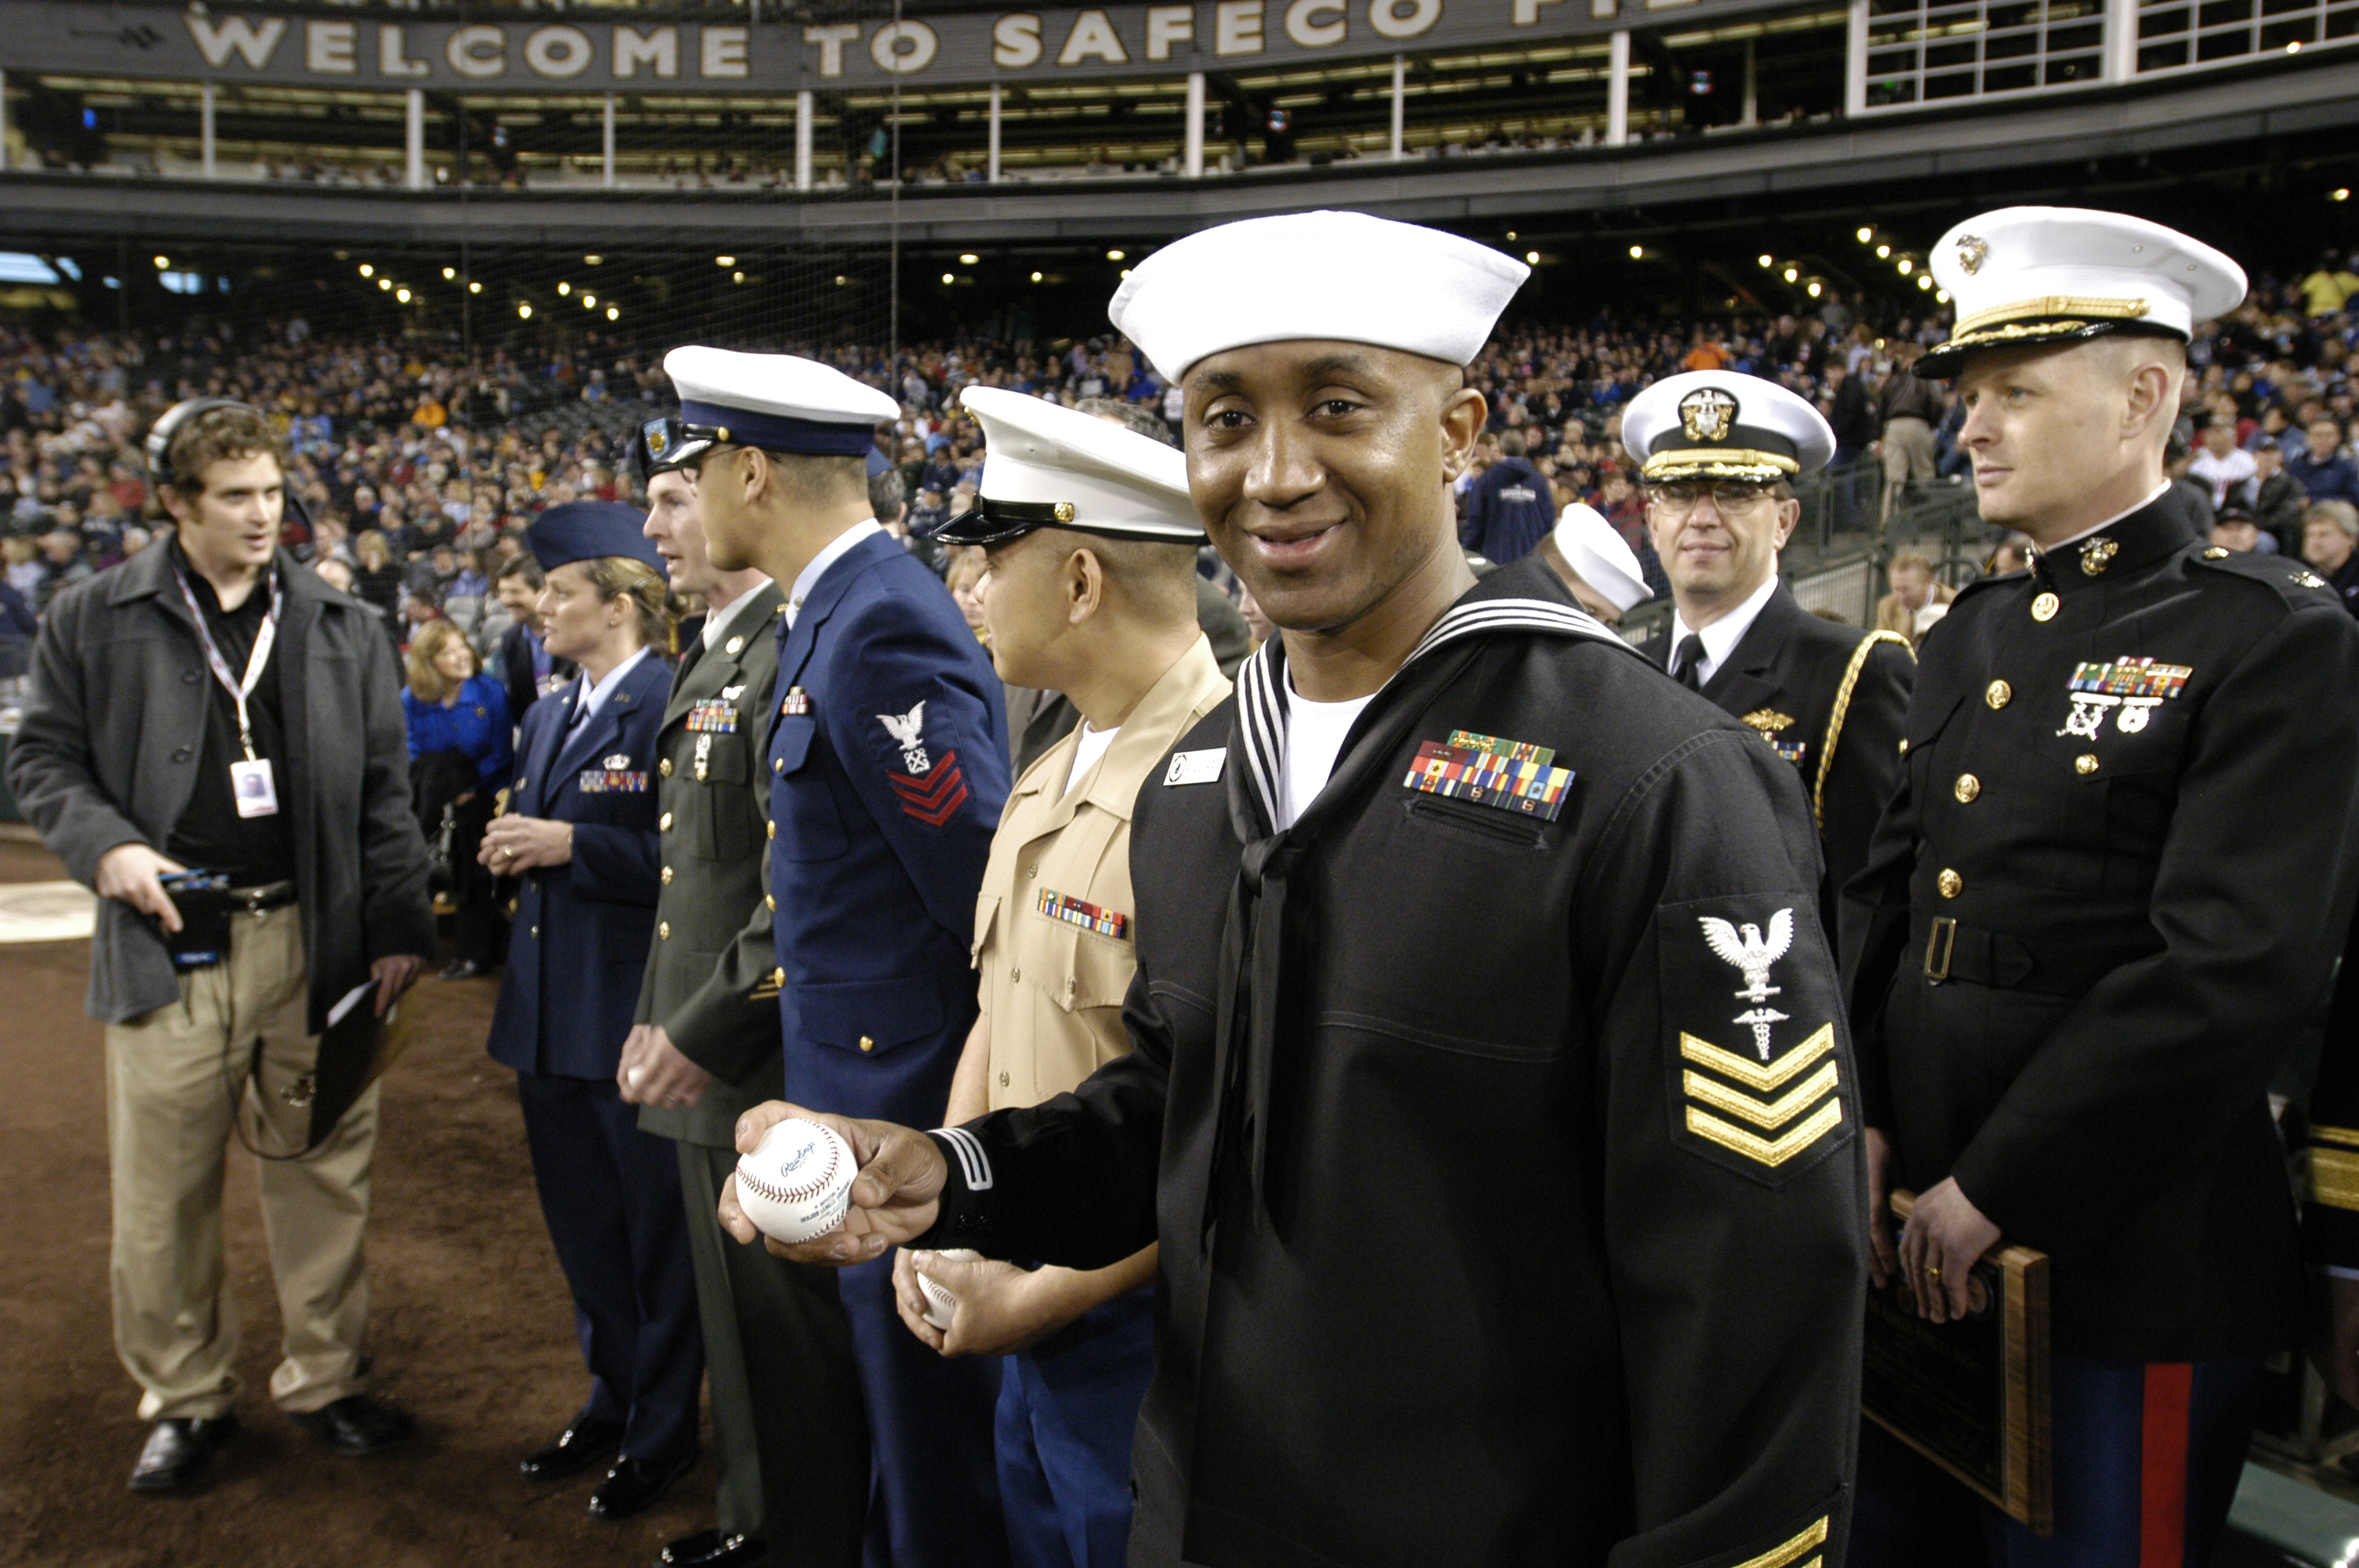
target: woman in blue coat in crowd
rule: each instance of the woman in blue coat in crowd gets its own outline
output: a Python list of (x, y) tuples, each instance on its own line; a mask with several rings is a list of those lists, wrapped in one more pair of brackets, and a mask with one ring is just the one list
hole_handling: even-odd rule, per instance
[[(473, 649), (457, 627), (445, 620), (422, 625), (405, 656), (408, 682), (402, 696), (411, 763), (412, 793), (429, 847), (442, 846), (440, 869), (448, 873), (448, 891), (456, 906), (454, 962), (441, 973), (445, 980), (482, 975), (499, 961), (499, 921), (494, 876), (477, 860), (482, 835), (494, 816), (495, 797), (513, 774), (514, 756), (506, 689), (501, 682), (483, 673)], [(450, 822), (447, 844), (443, 840), (446, 813)]]
[(528, 530), (528, 542), (549, 578), (538, 605), (549, 651), (581, 665), (581, 674), (526, 712), (509, 809), (485, 830), (481, 860), (493, 871), (523, 877), (488, 1050), (516, 1073), (541, 1207), (574, 1300), (577, 1330), (592, 1380), (589, 1399), (560, 1434), (521, 1462), (527, 1480), (549, 1481), (577, 1474), (620, 1450), (589, 1505), (592, 1516), (614, 1520), (643, 1511), (694, 1461), (702, 1354), (676, 1157), (669, 1141), (639, 1130), (637, 1108), (621, 1102), (615, 1080), (653, 931), (659, 872), (656, 749), (672, 673), (664, 658), (671, 630), (665, 576), (635, 508), (594, 501), (551, 507)]

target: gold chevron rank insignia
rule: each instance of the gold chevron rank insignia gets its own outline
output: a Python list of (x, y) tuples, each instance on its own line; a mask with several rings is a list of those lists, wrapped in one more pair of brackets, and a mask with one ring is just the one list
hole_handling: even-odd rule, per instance
[(1830, 1022), (1765, 1065), (1682, 1032), (1680, 1039), (1686, 1130), (1762, 1168), (1775, 1171), (1812, 1148), (1843, 1121), (1833, 1030)]

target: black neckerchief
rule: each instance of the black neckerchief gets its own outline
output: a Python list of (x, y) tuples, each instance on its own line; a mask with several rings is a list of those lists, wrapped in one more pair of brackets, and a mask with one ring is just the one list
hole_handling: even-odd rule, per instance
[(1327, 825), (1368, 792), (1428, 709), (1482, 651), (1475, 638), (1511, 633), (1596, 638), (1637, 656), (1621, 638), (1571, 602), (1517, 596), (1524, 574), (1509, 571), (1479, 582), (1437, 621), (1353, 722), (1328, 783), (1288, 828), (1276, 827), (1288, 719), (1283, 639), (1274, 636), (1240, 668), (1225, 776), (1231, 827), (1244, 849), (1223, 930), (1213, 1068), (1219, 1115), (1199, 1242), (1209, 1252), (1222, 1193), (1240, 1176), (1247, 1183), (1250, 1216), (1256, 1229), (1263, 1215), (1270, 1098), (1287, 944), (1288, 884)]

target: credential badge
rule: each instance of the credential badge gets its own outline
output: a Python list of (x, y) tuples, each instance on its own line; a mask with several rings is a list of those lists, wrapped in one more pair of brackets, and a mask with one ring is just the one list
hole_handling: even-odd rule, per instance
[(1717, 442), (1726, 439), (1740, 407), (1736, 399), (1722, 388), (1709, 386), (1700, 388), (1682, 398), (1678, 406), (1683, 432), (1689, 440)]

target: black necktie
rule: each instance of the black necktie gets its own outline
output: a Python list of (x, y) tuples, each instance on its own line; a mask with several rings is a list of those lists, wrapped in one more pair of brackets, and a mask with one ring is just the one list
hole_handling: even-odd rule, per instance
[(1704, 645), (1700, 633), (1690, 633), (1678, 643), (1671, 673), (1674, 679), (1692, 691), (1701, 691), (1700, 668), (1705, 658)]

